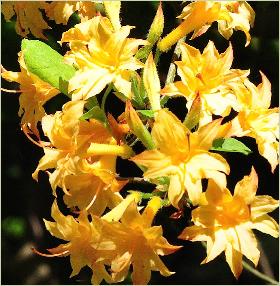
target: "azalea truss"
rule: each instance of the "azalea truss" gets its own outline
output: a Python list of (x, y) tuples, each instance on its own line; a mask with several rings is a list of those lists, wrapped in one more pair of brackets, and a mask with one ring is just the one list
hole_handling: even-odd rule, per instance
[[(210, 262), (223, 252), (232, 273), (237, 280), (242, 271), (243, 255), (257, 267), (260, 256), (254, 229), (278, 238), (278, 223), (268, 214), (278, 207), (278, 201), (269, 195), (257, 195), (258, 175), (254, 168), (237, 183), (233, 192), (227, 187), (231, 167), (224, 154), (231, 152), (248, 154), (252, 151), (236, 138), (250, 137), (255, 140), (259, 154), (267, 160), (273, 173), (278, 165), (279, 149), (279, 107), (271, 107), (271, 85), (269, 79), (261, 72), (261, 82), (257, 86), (249, 80), (250, 71), (231, 67), (237, 55), (229, 42), (225, 51), (219, 52), (213, 41), (209, 41), (202, 52), (193, 46), (193, 39), (205, 33), (213, 23), (218, 22), (218, 32), (228, 40), (236, 29), (245, 32), (247, 46), (251, 43), (250, 29), (254, 24), (255, 13), (246, 1), (196, 1), (185, 5), (179, 17), (181, 23), (168, 34), (164, 35), (164, 12), (160, 3), (146, 39), (135, 39), (130, 36), (133, 26), (123, 25), (121, 19), (121, 5), (120, 1), (88, 2), (78, 1), (50, 2), (3, 2), (2, 12), (6, 21), (16, 18), (16, 32), (23, 37), (30, 35), (47, 40), (44, 30), (50, 28), (47, 22), (66, 25), (73, 14), (79, 22), (62, 34), (59, 43), (68, 49), (63, 56), (41, 41), (24, 39), (18, 58), (20, 72), (7, 71), (3, 66), (1, 75), (5, 80), (19, 84), (18, 92), (22, 130), (31, 141), (42, 148), (44, 153), (32, 175), (37, 182), (41, 172), (47, 172), (54, 200), (51, 210), (53, 221), (44, 220), (46, 228), (53, 236), (62, 240), (61, 244), (44, 252), (34, 249), (36, 253), (46, 257), (69, 256), (72, 269), (71, 277), (79, 274), (81, 268), (87, 266), (92, 269), (92, 284), (123, 282), (130, 273), (133, 284), (147, 284), (150, 280), (152, 271), (159, 271), (162, 276), (173, 276), (172, 265), (168, 269), (160, 257), (179, 251), (184, 240), (206, 242), (206, 257), (202, 263)], [(174, 212), (170, 219), (179, 218), (188, 208), (192, 217), (183, 217), (185, 225), (175, 245), (170, 244), (164, 236), (165, 225), (156, 224), (154, 219), (160, 211), (164, 216), (166, 207)], [(119, 176), (116, 165), (118, 157), (128, 161), (144, 172), (141, 178), (130, 178)], [(167, 100), (175, 97), (183, 97), (186, 101), (187, 112), (184, 120), (180, 120), (166, 105)], [(166, 56), (165, 51), (175, 48), (176, 61), (170, 65), (165, 84), (159, 74), (159, 60)], [(46, 101), (63, 94), (68, 96), (68, 101), (55, 114), (47, 113), (44, 107)], [(123, 105), (122, 113), (117, 116), (106, 108), (107, 96), (116, 96)], [(141, 192), (133, 185), (135, 181), (154, 188), (151, 192)], [(62, 203), (68, 211), (64, 215), (60, 208)], [(63, 197), (58, 196), (58, 189), (63, 189)], [(186, 41), (186, 36), (191, 33), (192, 37)]]

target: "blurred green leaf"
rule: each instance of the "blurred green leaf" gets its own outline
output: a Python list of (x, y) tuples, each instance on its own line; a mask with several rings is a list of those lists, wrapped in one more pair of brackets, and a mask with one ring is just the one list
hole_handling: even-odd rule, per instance
[(10, 217), (5, 218), (2, 222), (2, 229), (5, 234), (9, 236), (17, 238), (21, 238), (25, 235), (26, 229), (26, 222), (23, 218), (10, 216)]

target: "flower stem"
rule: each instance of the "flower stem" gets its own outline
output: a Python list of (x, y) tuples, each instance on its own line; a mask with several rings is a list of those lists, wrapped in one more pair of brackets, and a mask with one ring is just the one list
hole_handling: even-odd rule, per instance
[(113, 87), (113, 85), (111, 84), (109, 84), (102, 98), (101, 107), (101, 108), (104, 112), (105, 114), (105, 106), (106, 100)]
[(256, 269), (254, 268), (246, 262), (244, 260), (242, 263), (244, 268), (248, 271), (250, 272), (261, 279), (265, 281), (271, 283), (269, 284), (278, 285), (279, 283), (277, 281), (264, 274), (260, 272)]

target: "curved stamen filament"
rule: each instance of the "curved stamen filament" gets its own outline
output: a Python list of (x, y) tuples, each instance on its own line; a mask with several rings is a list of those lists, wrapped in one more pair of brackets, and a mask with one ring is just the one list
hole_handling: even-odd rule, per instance
[(1, 87), (1, 91), (3, 91), (9, 93), (19, 93), (26, 92), (29, 90), (12, 90), (6, 89)]
[(67, 250), (63, 252), (59, 253), (51, 254), (45, 254), (40, 252), (34, 248), (32, 247), (31, 249), (33, 253), (34, 253), (41, 256), (48, 257), (58, 257), (68, 255), (70, 252)]

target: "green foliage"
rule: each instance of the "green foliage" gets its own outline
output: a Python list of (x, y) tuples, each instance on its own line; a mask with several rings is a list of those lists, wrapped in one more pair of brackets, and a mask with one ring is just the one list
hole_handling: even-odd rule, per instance
[(241, 153), (245, 155), (252, 153), (252, 152), (246, 145), (239, 141), (233, 138), (221, 138), (214, 140), (212, 147), (210, 150), (215, 151), (232, 152), (236, 152)]
[(26, 231), (26, 223), (24, 219), (20, 217), (17, 217), (12, 216), (5, 218), (2, 223), (2, 229), (5, 234), (11, 237), (18, 238), (22, 238), (24, 235)]
[(69, 65), (65, 64), (63, 60), (63, 56), (61, 55), (46, 44), (38, 40), (30, 40), (24, 39), (22, 41), (21, 48), (23, 52), (24, 58), (25, 63), (28, 71), (34, 74), (44, 81), (48, 83), (54, 87), (58, 89), (63, 93), (67, 95), (68, 93), (68, 81), (74, 76), (75, 72), (75, 68)]

